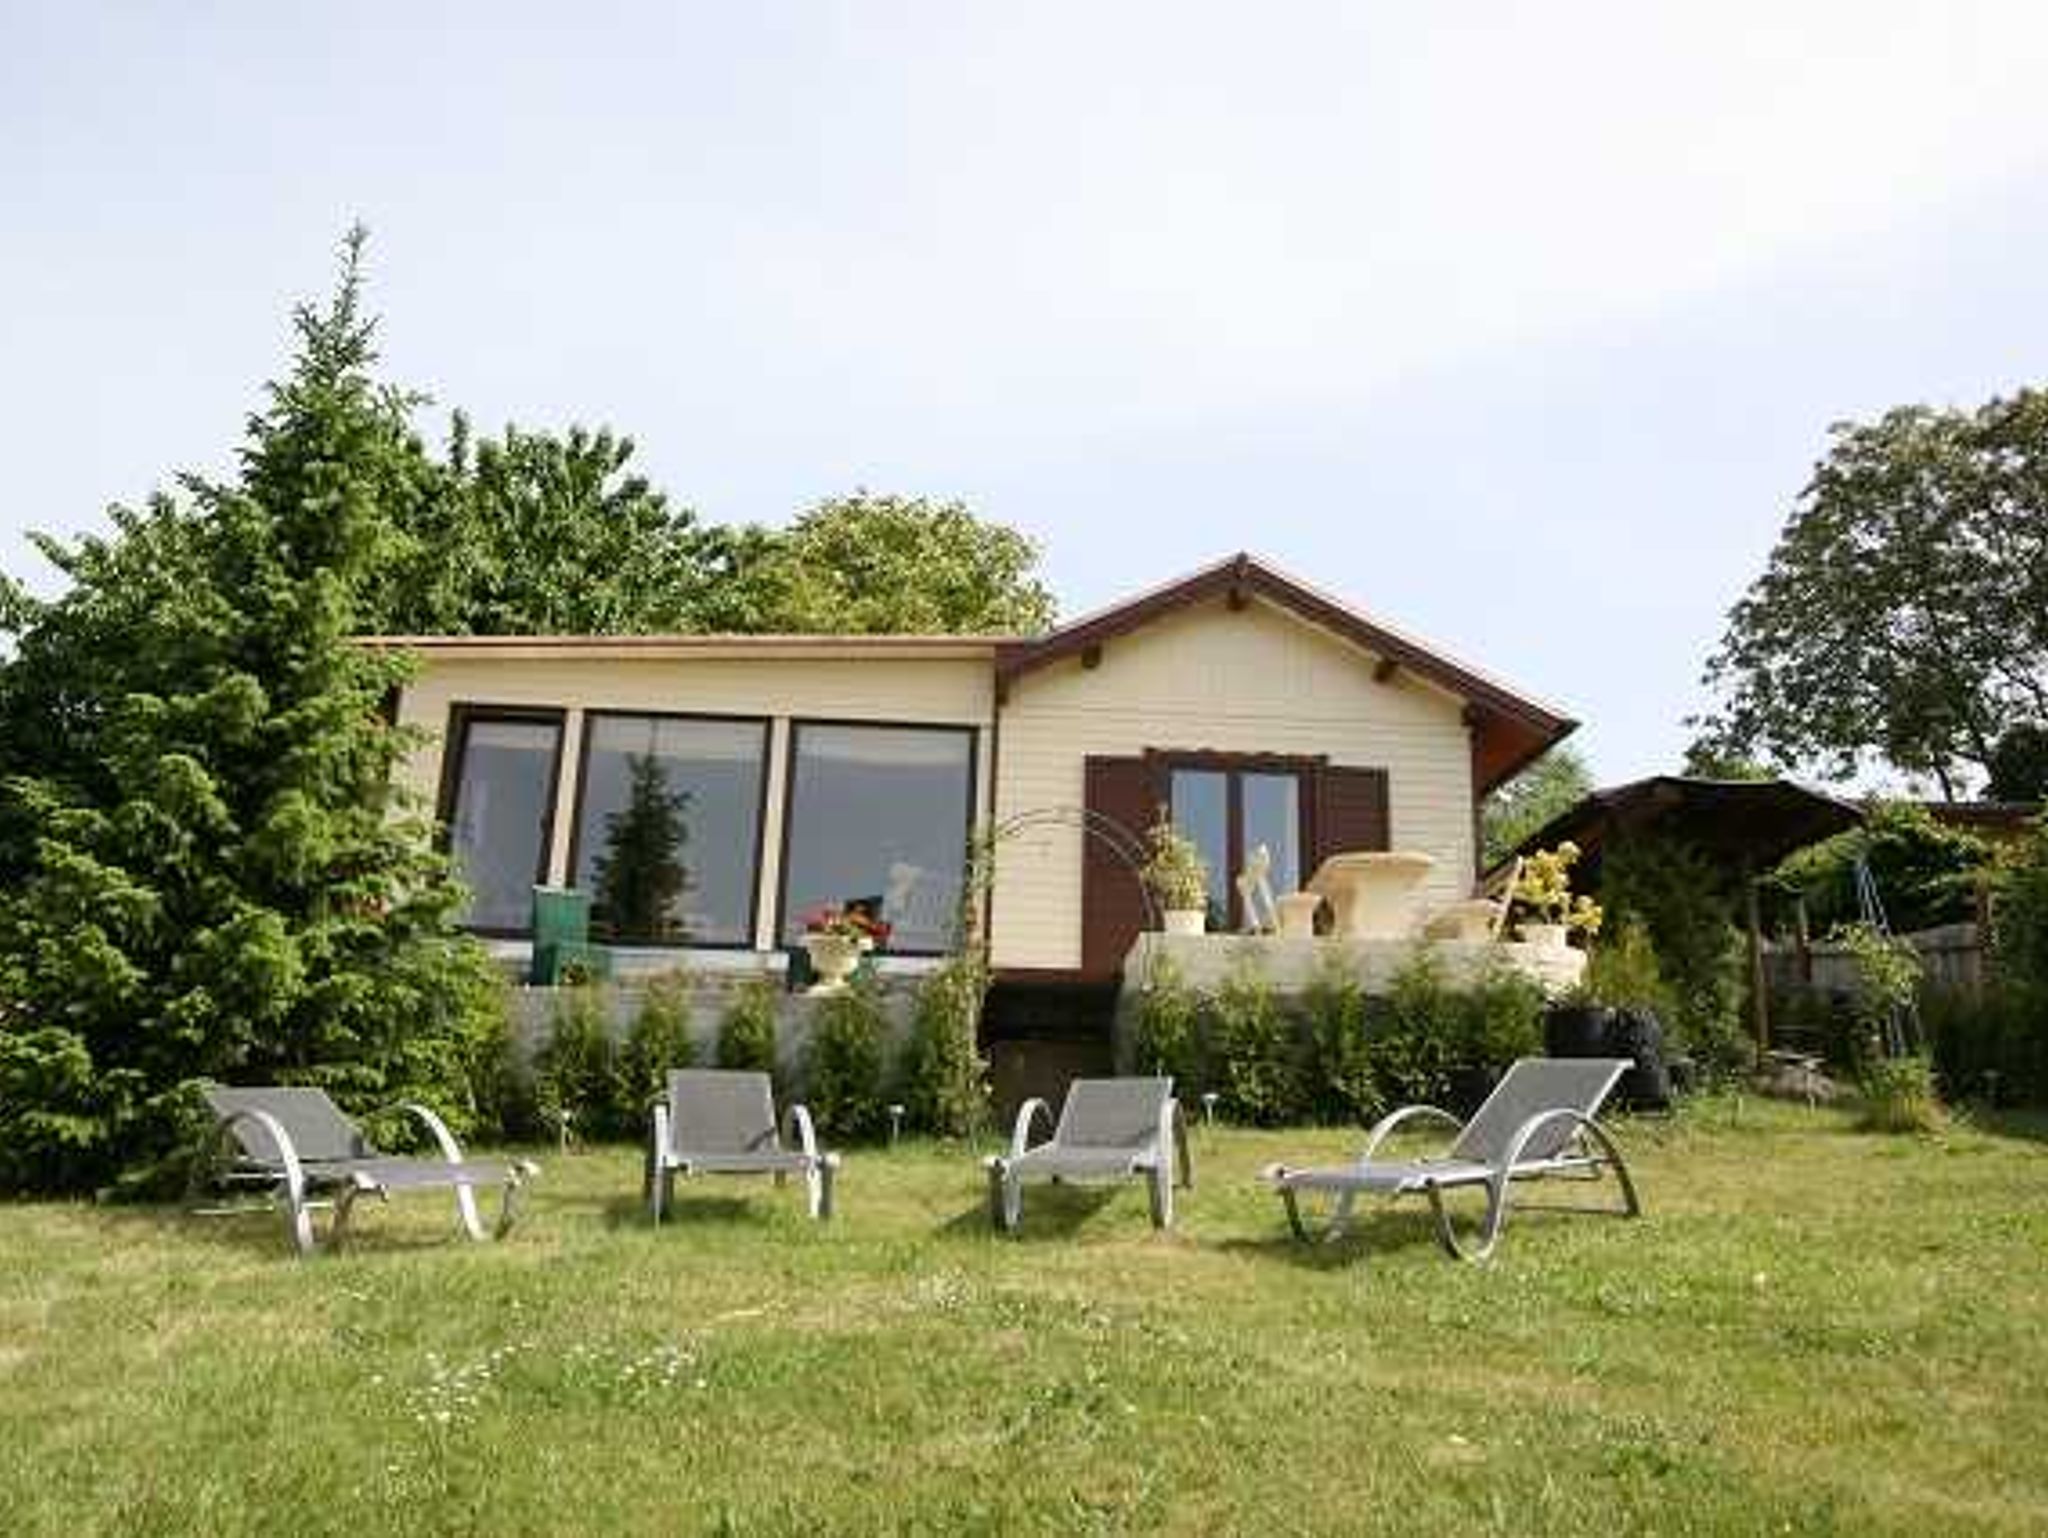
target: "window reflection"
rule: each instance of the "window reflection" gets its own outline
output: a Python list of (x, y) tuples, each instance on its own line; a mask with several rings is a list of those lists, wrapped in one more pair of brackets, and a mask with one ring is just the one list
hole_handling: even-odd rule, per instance
[(1208, 869), (1207, 924), (1213, 931), (1230, 928), (1229, 881), (1236, 867), (1229, 844), (1228, 777), (1220, 771), (1179, 769), (1171, 773), (1171, 818), (1177, 829), (1197, 846)]
[(457, 871), (472, 895), (460, 922), (485, 931), (524, 932), (531, 927), (532, 887), (545, 877), (546, 842), (561, 728), (559, 720), (513, 719), (470, 714), (457, 730), (460, 759), (449, 821), (450, 854)]
[(1270, 884), (1276, 895), (1296, 891), (1300, 886), (1301, 871), (1299, 778), (1294, 774), (1246, 773), (1241, 778), (1244, 856), (1264, 844), (1271, 854)]
[(765, 723), (604, 713), (591, 715), (580, 788), (575, 883), (592, 894), (592, 934), (617, 943), (727, 945), (749, 944), (758, 861), (760, 794), (765, 762)]
[(825, 905), (869, 904), (892, 928), (888, 948), (905, 953), (951, 950), (964, 881), (972, 790), (972, 734), (960, 729), (800, 724), (795, 728), (783, 887), (782, 943), (799, 943), (805, 914)]

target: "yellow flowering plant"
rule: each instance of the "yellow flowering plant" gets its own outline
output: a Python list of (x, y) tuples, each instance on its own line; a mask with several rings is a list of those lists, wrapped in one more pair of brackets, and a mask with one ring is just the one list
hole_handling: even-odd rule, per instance
[(1553, 849), (1535, 852), (1524, 859), (1513, 897), (1531, 922), (1565, 925), (1570, 931), (1591, 937), (1598, 932), (1604, 915), (1599, 904), (1586, 895), (1574, 895), (1570, 888), (1570, 869), (1580, 856), (1578, 845), (1566, 840)]

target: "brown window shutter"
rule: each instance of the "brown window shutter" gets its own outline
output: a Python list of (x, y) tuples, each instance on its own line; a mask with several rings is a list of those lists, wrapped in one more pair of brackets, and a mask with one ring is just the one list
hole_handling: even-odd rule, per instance
[(1386, 850), (1391, 846), (1387, 772), (1382, 769), (1329, 765), (1322, 768), (1317, 778), (1316, 850), (1309, 871), (1333, 854), (1361, 850)]
[[(1146, 903), (1136, 873), (1101, 838), (1091, 833), (1083, 836), (1082, 919), (1082, 971), (1091, 977), (1107, 979), (1117, 976), (1124, 957), (1143, 926)], [(1141, 757), (1088, 756), (1084, 764), (1084, 804), (1088, 812), (1110, 819), (1138, 839), (1154, 817), (1159, 796), (1151, 764)]]

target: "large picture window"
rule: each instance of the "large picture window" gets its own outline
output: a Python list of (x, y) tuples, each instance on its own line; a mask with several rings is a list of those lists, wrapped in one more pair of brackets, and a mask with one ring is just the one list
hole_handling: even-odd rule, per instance
[(472, 896), (461, 921), (472, 928), (493, 933), (525, 933), (531, 926), (532, 887), (545, 879), (562, 730), (561, 714), (460, 709), (453, 717), (450, 731), (452, 763), (446, 817), (452, 861)]
[(871, 903), (892, 927), (891, 951), (934, 954), (951, 949), (965, 873), (973, 795), (974, 739), (970, 729), (798, 723), (792, 746), (781, 913), (783, 944), (799, 942), (805, 913), (825, 904)]
[(757, 872), (767, 727), (763, 721), (594, 713), (587, 720), (574, 848), (574, 884), (591, 894), (593, 938), (623, 944), (730, 946), (751, 944)]

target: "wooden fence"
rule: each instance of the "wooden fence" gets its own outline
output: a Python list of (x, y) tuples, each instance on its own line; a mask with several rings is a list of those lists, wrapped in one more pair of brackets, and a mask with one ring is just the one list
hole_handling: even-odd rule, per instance
[[(1855, 960), (1846, 946), (1818, 941), (1802, 946), (1793, 942), (1774, 941), (1764, 944), (1763, 959), (1766, 982), (1773, 999), (1795, 994), (1854, 995), (1858, 986)], [(1981, 991), (1984, 973), (1984, 942), (1979, 924), (1958, 923), (1902, 935), (1921, 957), (1924, 987), (1975, 994)]]

